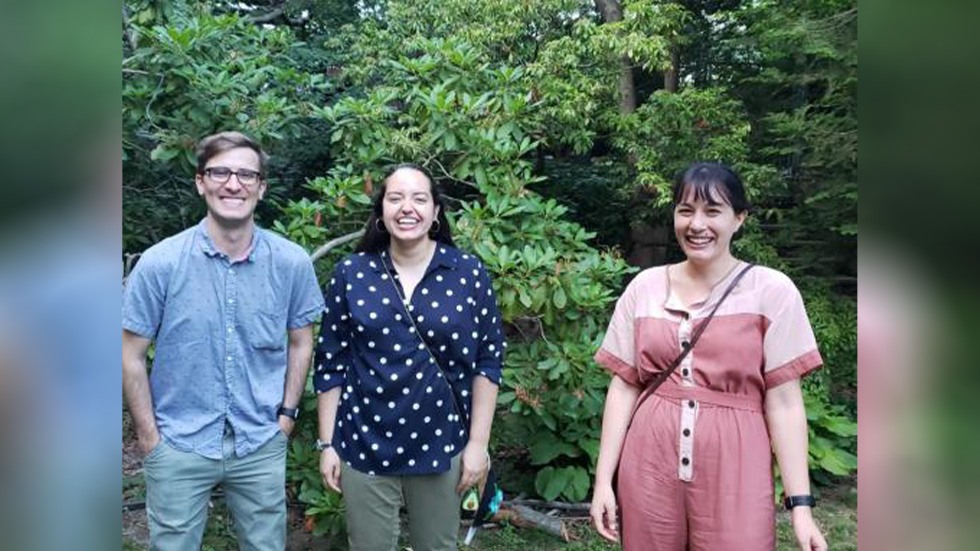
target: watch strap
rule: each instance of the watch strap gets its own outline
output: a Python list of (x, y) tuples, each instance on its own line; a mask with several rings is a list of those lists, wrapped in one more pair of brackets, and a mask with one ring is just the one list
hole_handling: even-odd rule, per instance
[(326, 442), (318, 438), (317, 438), (314, 446), (316, 450), (321, 452), (326, 449), (332, 447), (332, 442)]
[(796, 495), (794, 496), (787, 496), (784, 501), (784, 505), (787, 510), (791, 510), (795, 507), (800, 506), (815, 507), (815, 498), (811, 495)]
[(289, 408), (284, 406), (280, 406), (277, 412), (277, 416), (286, 416), (294, 420), (294, 421), (298, 419), (299, 413), (299, 408)]

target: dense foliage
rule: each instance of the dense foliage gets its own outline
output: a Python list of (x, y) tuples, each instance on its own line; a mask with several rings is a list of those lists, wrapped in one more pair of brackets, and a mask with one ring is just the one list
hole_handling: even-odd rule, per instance
[[(588, 498), (607, 376), (592, 360), (616, 297), (636, 269), (626, 263), (650, 240), (657, 263), (678, 259), (680, 252), (664, 230), (669, 218), (667, 186), (676, 171), (695, 159), (724, 160), (742, 172), (756, 208), (735, 245), (738, 255), (788, 271), (802, 288), (827, 367), (804, 384), (811, 425), (811, 464), (818, 481), (855, 470), (856, 110), (856, 4), (853, 0), (588, 2), (579, 0), (403, 1), (294, 0), (253, 4), (128, 0), (124, 26), (125, 248), (133, 253), (193, 222), (203, 211), (190, 187), (190, 152), (195, 138), (218, 129), (239, 128), (260, 138), (274, 154), (272, 199), (259, 213), (261, 221), (313, 251), (329, 240), (358, 231), (366, 218), (371, 194), (386, 164), (408, 161), (424, 164), (448, 193), (454, 234), (462, 247), (479, 254), (492, 274), (507, 327), (509, 347), (495, 428), (496, 452), (513, 460), (510, 490), (575, 501)], [(323, 491), (308, 444), (314, 436), (313, 416), (306, 416), (290, 451), (290, 480), (319, 530), (341, 531), (339, 498)], [(350, 244), (336, 248), (317, 262), (318, 273), (325, 275)], [(621, 7), (620, 20), (603, 18), (603, 5)], [(625, 89), (635, 95), (634, 107), (621, 101)]]

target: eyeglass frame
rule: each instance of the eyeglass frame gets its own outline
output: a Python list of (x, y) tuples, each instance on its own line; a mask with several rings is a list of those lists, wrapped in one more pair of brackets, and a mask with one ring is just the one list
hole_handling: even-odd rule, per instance
[[(206, 167), (201, 173), (215, 183), (223, 185), (228, 183), (233, 175), (237, 179), (240, 185), (249, 188), (256, 186), (263, 182), (263, 175), (261, 171), (257, 171), (245, 168), (237, 170), (234, 170), (228, 167), (218, 166)], [(213, 171), (219, 169), (229, 171), (228, 177), (222, 181), (213, 176)], [(240, 174), (249, 174), (250, 173), (255, 175), (255, 182), (247, 183), (242, 180)]]

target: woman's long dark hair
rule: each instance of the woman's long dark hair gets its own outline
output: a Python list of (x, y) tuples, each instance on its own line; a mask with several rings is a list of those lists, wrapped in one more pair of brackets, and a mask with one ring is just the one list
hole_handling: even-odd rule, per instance
[(382, 219), (383, 213), (383, 201), (388, 181), (391, 176), (399, 170), (404, 169), (414, 170), (424, 175), (428, 181), (434, 204), (439, 209), (435, 219), (439, 228), (430, 228), (429, 235), (435, 241), (455, 247), (450, 230), (450, 226), (445, 214), (446, 208), (441, 194), (431, 175), (421, 166), (411, 163), (402, 163), (394, 166), (387, 170), (380, 186), (373, 199), (372, 212), (366, 224), (365, 233), (355, 248), (355, 252), (380, 252), (388, 249), (390, 242), (390, 235), (384, 228)]

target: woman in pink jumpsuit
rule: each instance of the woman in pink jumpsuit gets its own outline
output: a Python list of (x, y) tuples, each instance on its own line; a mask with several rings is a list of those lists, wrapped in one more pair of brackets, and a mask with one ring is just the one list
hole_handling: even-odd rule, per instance
[[(791, 517), (800, 550), (826, 550), (826, 542), (812, 518), (807, 460), (807, 427), (799, 379), (823, 364), (799, 292), (787, 275), (759, 265), (750, 270), (727, 297), (696, 344), (665, 383), (633, 413), (638, 396), (654, 374), (666, 370), (715, 305), (733, 278), (745, 265), (730, 253), (730, 241), (749, 211), (742, 184), (735, 172), (717, 163), (695, 163), (678, 180), (674, 188), (674, 233), (686, 256), (684, 263), (647, 269), (635, 277), (620, 298), (596, 360), (614, 375), (606, 399), (592, 507), (593, 522), (601, 535), (616, 542), (620, 537), (626, 551), (723, 550), (770, 550), (775, 548), (775, 512), (771, 456), (775, 450), (787, 496), (805, 504), (793, 507)], [(619, 463), (618, 488), (612, 488), (612, 473)]]

